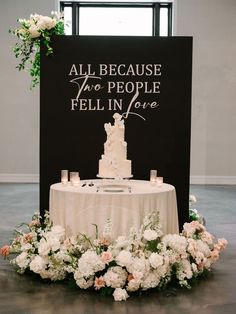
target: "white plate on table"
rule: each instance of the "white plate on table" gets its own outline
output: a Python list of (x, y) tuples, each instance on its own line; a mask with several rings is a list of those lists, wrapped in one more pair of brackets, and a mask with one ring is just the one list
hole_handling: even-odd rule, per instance
[(112, 184), (110, 185), (103, 185), (99, 187), (102, 191), (107, 192), (114, 193), (112, 192), (120, 193), (118, 192), (123, 192), (129, 188), (129, 186), (127, 185), (119, 185)]

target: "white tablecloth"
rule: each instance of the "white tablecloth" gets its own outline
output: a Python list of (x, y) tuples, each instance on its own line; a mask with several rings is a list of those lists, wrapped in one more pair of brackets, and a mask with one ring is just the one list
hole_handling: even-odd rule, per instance
[[(137, 231), (142, 224), (145, 214), (154, 210), (159, 211), (162, 228), (164, 234), (171, 233), (179, 233), (177, 208), (175, 188), (171, 185), (164, 183), (161, 187), (151, 186), (149, 181), (133, 180), (119, 184), (130, 186), (131, 190), (127, 187), (121, 192), (113, 191), (105, 192), (104, 185), (108, 183), (101, 180), (89, 180), (84, 188), (82, 185), (85, 181), (80, 182), (80, 186), (71, 186), (69, 183), (66, 187), (59, 183), (55, 184), (50, 187), (50, 217), (55, 225), (59, 224), (65, 228), (67, 236), (75, 235), (79, 233), (85, 233), (93, 237), (95, 236), (95, 227), (91, 224), (96, 224), (100, 233), (102, 232), (107, 219), (111, 219), (112, 225), (112, 239), (120, 235), (127, 235), (131, 227), (134, 227)], [(87, 186), (92, 181), (95, 186)], [(102, 187), (98, 191), (98, 186)]]

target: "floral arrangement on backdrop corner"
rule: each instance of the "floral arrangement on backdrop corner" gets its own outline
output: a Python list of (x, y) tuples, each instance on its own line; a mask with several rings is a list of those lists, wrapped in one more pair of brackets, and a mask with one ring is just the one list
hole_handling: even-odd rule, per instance
[(158, 212), (153, 212), (146, 216), (139, 231), (131, 229), (128, 236), (120, 236), (112, 241), (112, 223), (108, 220), (103, 231), (99, 234), (96, 224), (93, 238), (85, 234), (70, 237), (66, 237), (64, 228), (58, 225), (53, 226), (49, 218), (50, 214), (46, 213), (43, 225), (40, 221), (39, 214), (35, 214), (29, 224), (25, 224), (26, 229), (16, 229), (16, 235), (10, 245), (3, 246), (0, 250), (0, 254), (7, 258), (20, 274), (27, 272), (33, 273), (45, 280), (56, 281), (64, 281), (82, 289), (92, 289), (100, 291), (102, 295), (112, 295), (116, 301), (126, 300), (131, 293), (145, 291), (149, 289), (162, 289), (173, 284), (189, 288), (196, 281), (211, 270), (212, 265), (219, 259), (220, 252), (226, 247), (227, 243), (226, 239), (217, 239), (197, 220), (184, 224), (182, 233), (163, 235), (160, 224)]
[(40, 80), (40, 45), (43, 45), (45, 47), (46, 55), (48, 56), (53, 54), (53, 49), (51, 45), (51, 39), (53, 35), (64, 35), (64, 22), (63, 18), (61, 14), (56, 12), (51, 12), (51, 17), (41, 15), (37, 14), (31, 14), (29, 19), (20, 19), (16, 20), (21, 24), (19, 28), (13, 30), (9, 30), (10, 33), (17, 36), (18, 41), (13, 48), (13, 51), (17, 59), (20, 59), (20, 61), (16, 68), (20, 70), (28, 70), (30, 74), (32, 79), (31, 88), (32, 88), (38, 85)]

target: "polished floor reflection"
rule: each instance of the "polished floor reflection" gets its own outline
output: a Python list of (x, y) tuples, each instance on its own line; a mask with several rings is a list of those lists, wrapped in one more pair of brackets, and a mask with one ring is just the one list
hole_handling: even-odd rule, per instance
[[(102, 298), (99, 294), (70, 288), (62, 284), (46, 284), (29, 276), (18, 275), (6, 260), (0, 257), (0, 313), (13, 314), (35, 314), (68, 313), (105, 314), (109, 313), (120, 314), (175, 314), (179, 313), (186, 314), (194, 313), (209, 314), (230, 314), (236, 313), (236, 198), (236, 186), (203, 186), (193, 185), (190, 192), (197, 197), (198, 201), (195, 207), (202, 213), (206, 220), (208, 230), (218, 237), (224, 237), (229, 241), (229, 245), (223, 253), (219, 262), (215, 265), (213, 273), (190, 290), (180, 289), (176, 291), (157, 292), (153, 291), (143, 297), (137, 296), (132, 296), (125, 302), (114, 302), (112, 298)], [(38, 208), (38, 184), (0, 184), (0, 246), (6, 244), (12, 236), (13, 229), (22, 222), (29, 222), (32, 215)]]

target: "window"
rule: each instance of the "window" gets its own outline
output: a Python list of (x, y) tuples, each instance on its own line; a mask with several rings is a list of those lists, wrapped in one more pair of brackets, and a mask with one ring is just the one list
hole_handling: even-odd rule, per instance
[(65, 27), (65, 31), (67, 35), (106, 35), (129, 36), (172, 36), (172, 4), (168, 2), (114, 2), (110, 1), (104, 2), (100, 2), (96, 1), (90, 2), (64, 1), (59, 2), (61, 11), (64, 11)]

